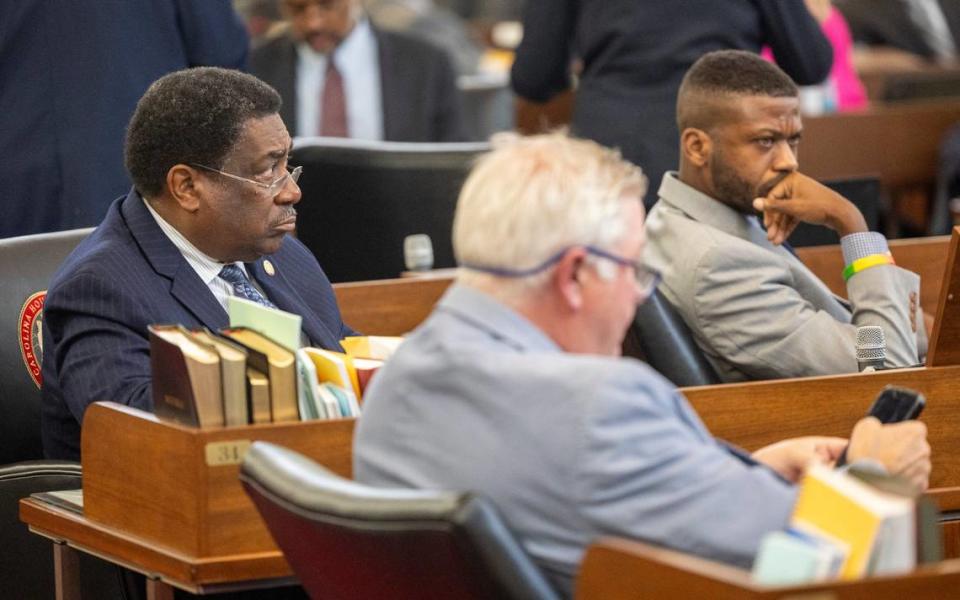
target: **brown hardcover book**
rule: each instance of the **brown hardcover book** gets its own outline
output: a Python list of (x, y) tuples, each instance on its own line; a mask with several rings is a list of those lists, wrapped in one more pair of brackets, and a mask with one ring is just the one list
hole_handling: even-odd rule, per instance
[(211, 347), (196, 341), (186, 329), (179, 325), (150, 325), (149, 330), (151, 349), (152, 389), (155, 413), (158, 417), (205, 429), (223, 427), (224, 421), (219, 353)]
[(222, 329), (221, 334), (243, 346), (248, 352), (248, 365), (267, 375), (269, 381), (272, 422), (296, 421), (300, 419), (297, 400), (295, 353), (256, 331), (245, 327)]
[(247, 392), (249, 402), (248, 407), (248, 412), (252, 423), (258, 424), (271, 422), (271, 412), (269, 390), (269, 380), (266, 375), (255, 369), (248, 367), (246, 370)]
[(247, 359), (247, 351), (241, 346), (206, 329), (192, 331), (193, 336), (199, 341), (213, 347), (218, 353), (220, 358), (223, 400), (225, 422), (226, 426), (241, 426), (250, 423), (248, 412), (246, 365)]

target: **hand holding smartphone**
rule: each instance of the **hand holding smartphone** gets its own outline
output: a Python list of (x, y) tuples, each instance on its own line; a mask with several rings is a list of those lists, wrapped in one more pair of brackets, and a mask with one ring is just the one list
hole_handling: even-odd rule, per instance
[[(921, 413), (925, 406), (925, 397), (920, 392), (906, 388), (891, 385), (887, 385), (873, 402), (866, 416), (872, 416), (876, 418), (883, 424), (895, 423), (907, 420), (916, 419)], [(837, 461), (836, 466), (840, 467), (846, 464), (846, 447)]]

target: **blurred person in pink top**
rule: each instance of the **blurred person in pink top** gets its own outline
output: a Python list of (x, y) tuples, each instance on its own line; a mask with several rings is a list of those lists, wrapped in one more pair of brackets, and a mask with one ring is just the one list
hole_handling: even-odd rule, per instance
[[(845, 111), (859, 110), (867, 107), (867, 98), (865, 89), (853, 65), (852, 56), (853, 45), (851, 32), (841, 12), (833, 6), (831, 0), (806, 0), (807, 8), (820, 24), (826, 38), (830, 41), (834, 55), (833, 65), (825, 85), (830, 89), (829, 107), (824, 112), (832, 110)], [(773, 61), (773, 57), (769, 48), (764, 48), (762, 55), (768, 60)]]

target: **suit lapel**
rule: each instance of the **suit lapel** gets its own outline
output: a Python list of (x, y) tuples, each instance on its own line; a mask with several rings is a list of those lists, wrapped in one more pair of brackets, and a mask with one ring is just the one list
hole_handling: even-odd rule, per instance
[(132, 190), (121, 206), (121, 213), (135, 241), (140, 247), (144, 255), (157, 274), (170, 281), (170, 293), (179, 302), (203, 325), (213, 330), (217, 330), (228, 325), (227, 314), (206, 285), (189, 265), (180, 252), (163, 232), (136, 192)]
[(401, 112), (402, 103), (393, 101), (394, 98), (404, 97), (400, 94), (401, 81), (399, 74), (403, 72), (395, 62), (396, 53), (393, 47), (392, 41), (389, 36), (383, 34), (371, 24), (371, 28), (377, 43), (381, 86), (384, 136), (384, 140), (402, 140), (402, 127), (405, 117)]
[[(281, 309), (302, 316), (302, 328), (312, 345), (335, 350), (340, 350), (339, 337), (328, 328), (305, 302), (290, 284), (285, 273), (281, 271), (276, 262), (269, 255), (250, 263), (246, 263), (247, 269), (264, 291), (269, 299)], [(269, 268), (264, 267), (268, 262)]]

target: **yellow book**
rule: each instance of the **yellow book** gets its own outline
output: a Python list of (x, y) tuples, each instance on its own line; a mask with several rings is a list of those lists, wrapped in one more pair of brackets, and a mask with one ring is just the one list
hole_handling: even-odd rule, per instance
[(252, 368), (247, 367), (246, 372), (248, 402), (248, 411), (251, 423), (259, 424), (262, 423), (269, 423), (272, 421), (269, 391), (269, 381), (266, 375)]
[(248, 354), (248, 365), (265, 374), (269, 380), (271, 412), (273, 422), (300, 421), (297, 396), (295, 358), (295, 353), (260, 333), (245, 327), (222, 329), (220, 334), (244, 347)]
[(405, 338), (397, 336), (349, 336), (340, 341), (341, 345), (344, 349), (345, 353), (353, 357), (368, 359), (386, 360), (393, 354)]
[(913, 500), (882, 492), (845, 473), (819, 465), (811, 468), (802, 481), (791, 521), (793, 527), (806, 533), (824, 538), (847, 550), (847, 556), (839, 572), (842, 579), (854, 579), (876, 572), (894, 573), (908, 571), (915, 565), (915, 542), (914, 505)]
[(226, 426), (241, 426), (249, 423), (246, 372), (247, 352), (240, 346), (205, 329), (192, 331), (193, 336), (199, 341), (212, 347), (218, 352), (220, 359), (223, 401), (225, 422)]

